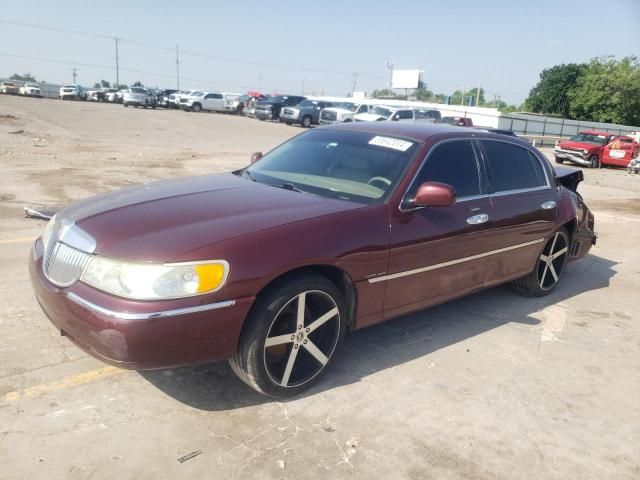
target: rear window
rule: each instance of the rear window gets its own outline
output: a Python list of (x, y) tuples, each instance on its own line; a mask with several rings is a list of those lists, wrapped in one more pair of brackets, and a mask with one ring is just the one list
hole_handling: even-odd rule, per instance
[(532, 189), (547, 186), (547, 182), (541, 162), (526, 149), (515, 145), (503, 142), (483, 140), (482, 145), (485, 151), (490, 174), (491, 184), (495, 193), (526, 189)]

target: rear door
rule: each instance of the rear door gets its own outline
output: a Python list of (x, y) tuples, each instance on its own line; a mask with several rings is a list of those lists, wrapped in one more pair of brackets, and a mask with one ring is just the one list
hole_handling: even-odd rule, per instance
[(554, 231), (557, 213), (558, 192), (552, 185), (552, 179), (549, 169), (535, 153), (524, 146), (497, 139), (483, 139), (478, 141), (487, 170), (493, 213), (491, 224), (495, 231), (494, 249), (496, 253), (490, 257), (485, 285), (490, 285), (528, 274), (534, 268), (545, 240)]
[(452, 206), (411, 209), (392, 207), (391, 215), (389, 268), (385, 275), (371, 279), (371, 283), (382, 281), (387, 282), (385, 301), (385, 318), (395, 316), (446, 300), (482, 286), (485, 276), (488, 259), (485, 253), (493, 248), (490, 226), (491, 205), (483, 175), (478, 151), (474, 147), (471, 139), (458, 139), (441, 142), (431, 149), (406, 194), (405, 200), (412, 198), (420, 185), (428, 181), (437, 181), (451, 185), (456, 191), (456, 201)]

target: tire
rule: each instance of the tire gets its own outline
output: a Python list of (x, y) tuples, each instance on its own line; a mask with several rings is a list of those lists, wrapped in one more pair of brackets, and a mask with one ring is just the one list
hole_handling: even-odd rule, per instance
[(589, 162), (589, 167), (592, 168), (600, 168), (600, 161), (598, 155), (594, 154), (590, 156), (588, 160)]
[(533, 271), (528, 275), (512, 282), (512, 286), (515, 290), (523, 295), (531, 297), (539, 297), (544, 296), (550, 293), (556, 288), (562, 277), (567, 261), (570, 245), (570, 238), (567, 229), (562, 227), (553, 234), (547, 241), (537, 260)]
[(286, 125), (291, 126), (292, 124), (292, 122), (286, 122), (285, 121)]
[(304, 116), (302, 122), (302, 126), (305, 128), (310, 128), (312, 124), (312, 120), (310, 116)]
[(198, 103), (194, 103), (192, 107), (192, 111), (198, 113), (196, 112), (201, 112), (202, 108), (200, 104)]
[[(279, 398), (292, 397), (311, 387), (327, 369), (344, 337), (347, 319), (347, 311), (342, 293), (335, 284), (323, 276), (315, 274), (295, 274), (284, 278), (266, 289), (257, 299), (246, 321), (236, 353), (228, 362), (238, 377), (258, 392), (268, 396)], [(302, 319), (298, 314), (301, 298), (304, 303)], [(271, 339), (271, 345), (266, 345), (267, 339)]]
[(558, 164), (562, 164), (564, 163), (564, 159), (557, 157), (555, 157), (555, 162)]
[(123, 103), (123, 105), (126, 109), (129, 105), (128, 103)]

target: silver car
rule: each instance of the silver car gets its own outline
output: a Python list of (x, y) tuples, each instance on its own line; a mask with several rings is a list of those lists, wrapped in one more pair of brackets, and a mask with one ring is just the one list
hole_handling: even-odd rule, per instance
[(150, 107), (154, 109), (156, 108), (156, 103), (157, 99), (153, 92), (147, 89), (139, 87), (131, 87), (128, 91), (124, 93), (123, 99), (123, 103), (124, 107), (132, 106), (145, 108)]

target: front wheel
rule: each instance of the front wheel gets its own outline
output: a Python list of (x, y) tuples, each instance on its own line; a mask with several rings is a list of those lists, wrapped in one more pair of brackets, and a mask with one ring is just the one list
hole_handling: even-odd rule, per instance
[(291, 397), (305, 390), (315, 383), (331, 361), (345, 334), (347, 317), (343, 295), (336, 285), (325, 277), (315, 274), (290, 276), (270, 287), (258, 298), (249, 315), (236, 353), (229, 361), (234, 372), (247, 384), (262, 394), (274, 397)]
[(538, 297), (546, 295), (552, 292), (558, 284), (564, 271), (568, 257), (570, 244), (567, 230), (563, 227), (552, 235), (547, 241), (543, 249), (536, 262), (535, 268), (528, 276), (518, 279), (512, 282), (514, 289), (520, 293), (527, 296)]
[(558, 164), (562, 164), (564, 163), (564, 159), (559, 157), (555, 157), (555, 162)]
[(312, 123), (311, 117), (310, 116), (306, 116), (303, 118), (302, 125), (305, 128), (310, 128)]
[(600, 168), (600, 161), (598, 155), (594, 154), (589, 157), (589, 164), (590, 168)]
[(195, 103), (194, 105), (193, 103), (192, 110), (194, 112), (200, 112), (202, 109), (201, 105), (197, 103)]

